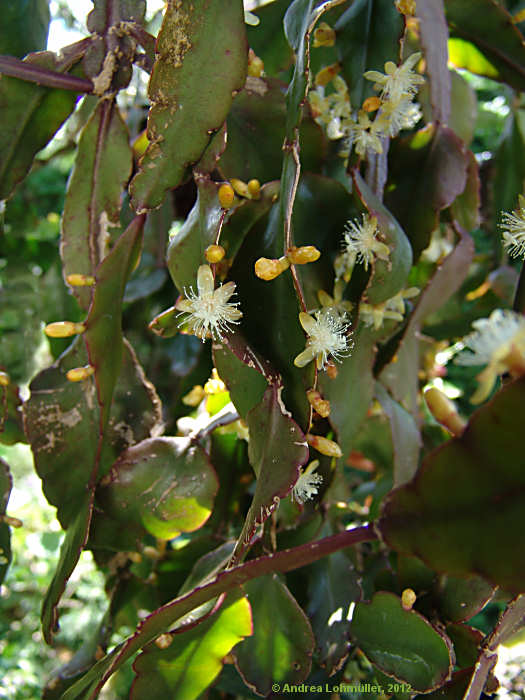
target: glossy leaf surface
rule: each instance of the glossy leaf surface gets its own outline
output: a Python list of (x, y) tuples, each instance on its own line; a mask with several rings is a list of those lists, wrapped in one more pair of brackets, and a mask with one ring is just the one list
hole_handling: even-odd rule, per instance
[(146, 531), (161, 539), (172, 539), (181, 533), (195, 530), (202, 526), (210, 515), (217, 488), (216, 476), (204, 452), (185, 438), (158, 437), (146, 440), (126, 450), (113, 466), (109, 474), (110, 484), (98, 490), (98, 499), (108, 515), (118, 522), (131, 524), (140, 523)]
[[(513, 87), (522, 91), (525, 87), (525, 71), (523, 67), (525, 62), (525, 50), (522, 37), (512, 22), (511, 16), (503, 6), (495, 0), (445, 0), (446, 15), (453, 35), (471, 42), (476, 46), (490, 63), (495, 67), (497, 74), (489, 76), (509, 83)], [(469, 65), (457, 66), (469, 69)]]
[[(102, 100), (97, 106), (81, 132), (75, 165), (68, 186), (62, 220), (61, 251), (65, 275), (76, 274), (94, 275), (97, 266), (108, 253), (113, 228), (120, 226), (121, 191), (131, 175), (132, 155), (128, 132), (114, 100)], [(89, 306), (92, 290), (88, 287), (72, 287), (73, 292), (84, 309)], [(116, 178), (113, 168), (119, 173)]]
[(357, 644), (372, 662), (385, 673), (411, 685), (414, 690), (429, 691), (443, 684), (451, 674), (454, 660), (450, 642), (446, 636), (439, 632), (422, 616), (417, 612), (404, 610), (398, 597), (390, 593), (377, 592), (369, 603), (357, 603), (352, 619), (351, 634)]
[(525, 391), (525, 380), (521, 379), (508, 385), (474, 414), (462, 436), (451, 440), (428, 456), (414, 479), (407, 484), (393, 491), (385, 503), (380, 521), (381, 532), (387, 543), (395, 550), (417, 555), (435, 570), (457, 576), (480, 574), (493, 583), (515, 592), (523, 591), (525, 577), (520, 556), (515, 556), (523, 545), (523, 529), (520, 525), (524, 514), (523, 491), (523, 472), (521, 465), (520, 409)]
[(187, 166), (199, 160), (209, 141), (211, 133), (220, 129), (231, 106), (232, 94), (243, 88), (247, 65), (247, 51), (243, 7), (239, 0), (225, 3), (220, 0), (197, 0), (191, 4), (170, 4), (166, 10), (156, 46), (157, 55), (149, 86), (151, 106), (148, 122), (149, 145), (140, 162), (140, 170), (133, 180), (131, 186), (132, 202), (137, 211), (154, 208), (160, 205), (166, 190), (176, 187), (182, 181)]
[[(4, 116), (0, 138), (0, 199), (7, 199), (11, 194), (18, 183), (27, 175), (37, 152), (47, 144), (74, 109), (77, 96), (73, 91), (48, 88), (14, 78), (2, 76), (0, 83), (0, 110)], [(61, 63), (50, 51), (33, 55), (26, 59), (28, 63), (58, 71), (63, 71), (71, 65), (72, 61), (65, 58)]]
[(310, 671), (314, 640), (311, 628), (307, 618), (287, 588), (276, 575), (261, 577), (246, 584), (244, 588), (251, 605), (254, 625), (253, 635), (244, 641), (234, 652), (237, 667), (247, 685), (259, 694), (265, 695), (272, 691), (272, 683), (299, 683), (307, 678)]
[(223, 659), (237, 644), (252, 633), (252, 619), (250, 605), (246, 597), (238, 594), (232, 594), (226, 598), (224, 602), (214, 614), (190, 629), (175, 632), (171, 643), (167, 649), (160, 649), (152, 644), (134, 661), (134, 669), (137, 675), (132, 688), (131, 696), (132, 700), (141, 700), (152, 695), (159, 697), (164, 694), (180, 700), (195, 700), (210, 685), (222, 669)]

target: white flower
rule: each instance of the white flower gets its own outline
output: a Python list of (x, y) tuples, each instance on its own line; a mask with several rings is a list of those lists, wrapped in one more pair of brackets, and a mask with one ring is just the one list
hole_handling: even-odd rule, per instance
[(299, 313), (299, 320), (308, 337), (305, 350), (295, 358), (294, 363), (297, 367), (304, 367), (316, 357), (317, 369), (323, 369), (327, 362), (330, 355), (337, 361), (348, 355), (353, 345), (346, 334), (349, 324), (346, 320), (346, 314), (332, 311), (329, 307), (313, 312), (313, 316), (304, 312)]
[(422, 116), (421, 110), (418, 104), (412, 101), (411, 96), (405, 96), (397, 102), (390, 100), (385, 101), (382, 105), (380, 112), (375, 121), (382, 130), (391, 137), (397, 136), (400, 131), (404, 129), (410, 129), (415, 126)]
[(293, 488), (292, 493), (292, 499), (302, 504), (306, 501), (312, 499), (318, 492), (318, 486), (323, 482), (323, 477), (319, 474), (312, 473), (319, 467), (319, 460), (314, 460), (309, 464), (304, 472), (301, 470), (300, 476)]
[(209, 265), (201, 265), (198, 270), (197, 279), (197, 295), (191, 287), (189, 291), (183, 290), (186, 298), (178, 300), (175, 306), (180, 311), (189, 315), (182, 320), (179, 326), (187, 326), (189, 331), (204, 341), (207, 338), (222, 339), (223, 333), (231, 331), (230, 324), (236, 324), (242, 316), (242, 312), (236, 308), (239, 303), (229, 301), (235, 290), (235, 282), (229, 282), (215, 289), (213, 274)]
[(519, 208), (517, 212), (513, 213), (502, 212), (503, 223), (499, 225), (503, 231), (503, 244), (511, 257), (525, 257), (525, 197), (519, 195)]
[(373, 262), (375, 256), (384, 260), (388, 259), (390, 252), (388, 246), (377, 239), (376, 236), (378, 232), (376, 217), (371, 217), (367, 214), (363, 214), (361, 224), (356, 220), (347, 222), (344, 233), (344, 253), (349, 264), (353, 264), (353, 261), (363, 262), (366, 271), (368, 269), (368, 265)]
[(521, 376), (525, 370), (525, 317), (513, 311), (498, 309), (492, 312), (488, 319), (479, 319), (473, 322), (474, 331), (463, 339), (464, 346), (469, 349), (472, 353), (463, 353), (456, 358), (456, 363), (462, 365), (488, 365), (477, 377), (477, 381), (480, 385), (471, 399), (471, 403), (479, 403), (489, 396), (499, 374), (510, 371), (513, 376)]
[(374, 70), (365, 72), (364, 77), (368, 80), (374, 81), (374, 89), (381, 90), (381, 96), (384, 100), (389, 99), (397, 103), (404, 97), (414, 95), (417, 91), (419, 86), (425, 82), (423, 77), (413, 72), (413, 68), (420, 58), (421, 54), (417, 52), (411, 55), (404, 63), (398, 66), (390, 60), (384, 64), (385, 74), (379, 72)]
[(350, 132), (350, 136), (355, 146), (356, 153), (362, 157), (366, 155), (367, 151), (372, 151), (379, 154), (383, 152), (383, 146), (381, 142), (381, 137), (385, 135), (381, 130), (375, 121), (371, 121), (368, 114), (363, 111), (359, 111), (357, 122), (349, 122)]

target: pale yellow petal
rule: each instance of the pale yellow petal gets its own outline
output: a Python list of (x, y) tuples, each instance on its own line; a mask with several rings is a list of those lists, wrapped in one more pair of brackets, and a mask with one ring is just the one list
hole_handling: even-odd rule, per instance
[(197, 277), (197, 285), (199, 296), (202, 296), (203, 294), (210, 293), (214, 291), (214, 281), (213, 274), (209, 265), (201, 265), (198, 270)]
[(299, 312), (299, 320), (303, 328), (308, 335), (312, 335), (315, 330), (316, 326), (316, 322), (314, 318), (309, 314), (304, 312)]
[(314, 351), (311, 347), (307, 347), (304, 351), (299, 354), (294, 360), (294, 365), (298, 367), (303, 367), (310, 363), (314, 359), (315, 355)]

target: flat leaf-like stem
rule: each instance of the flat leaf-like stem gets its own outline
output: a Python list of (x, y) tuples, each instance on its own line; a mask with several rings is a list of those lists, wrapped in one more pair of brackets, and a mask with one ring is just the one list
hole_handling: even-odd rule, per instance
[(61, 700), (93, 700), (111, 675), (128, 659), (163, 632), (167, 631), (177, 620), (195, 608), (225, 592), (236, 588), (246, 582), (266, 574), (290, 571), (314, 562), (329, 554), (363, 542), (375, 540), (377, 536), (372, 525), (359, 527), (310, 543), (255, 559), (220, 574), (207, 584), (188, 593), (164, 605), (141, 622), (135, 634), (115, 648), (113, 652), (99, 662), (82, 678), (66, 691)]
[(43, 86), (55, 88), (71, 90), (80, 93), (91, 93), (93, 89), (93, 83), (88, 79), (61, 73), (32, 64), (11, 56), (0, 56), (0, 74), (16, 78)]
[(458, 576), (479, 575), (511, 592), (520, 593), (525, 591), (525, 567), (523, 559), (517, 553), (522, 551), (525, 543), (523, 530), (525, 477), (522, 466), (522, 409), (525, 393), (525, 377), (507, 385), (489, 402), (474, 413), (461, 437), (452, 439), (426, 457), (413, 480), (391, 492), (384, 503), (379, 525), (381, 536), (392, 549), (417, 556), (436, 571)]

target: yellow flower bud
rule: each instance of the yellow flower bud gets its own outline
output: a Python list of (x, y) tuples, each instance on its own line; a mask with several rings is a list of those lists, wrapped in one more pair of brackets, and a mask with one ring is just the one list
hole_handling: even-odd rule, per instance
[(329, 47), (335, 45), (336, 34), (333, 28), (325, 22), (323, 22), (314, 30), (313, 39), (313, 47), (316, 48), (325, 46)]
[(216, 263), (220, 261), (224, 258), (225, 254), (225, 249), (220, 245), (212, 244), (206, 248), (205, 253), (206, 260), (210, 263)]
[(85, 325), (81, 323), (77, 323), (66, 321), (54, 322), (46, 325), (44, 331), (48, 337), (55, 338), (66, 338), (83, 333), (86, 329)]
[(408, 588), (403, 590), (401, 597), (401, 601), (403, 609), (407, 611), (411, 610), (417, 598), (416, 594), (412, 588)]
[(212, 369), (212, 376), (207, 381), (204, 386), (204, 390), (205, 394), (209, 395), (213, 395), (222, 393), (227, 390), (225, 385), (218, 374), (217, 370), (214, 366)]
[(158, 636), (155, 640), (155, 644), (160, 650), (168, 648), (171, 644), (173, 640), (173, 634), (165, 633)]
[(182, 403), (188, 406), (195, 407), (199, 405), (199, 404), (206, 395), (203, 387), (199, 385), (195, 385), (186, 395), (182, 397)]
[(248, 198), (250, 197), (250, 192), (249, 194), (248, 186), (245, 182), (241, 180), (233, 177), (230, 181), (231, 185), (234, 189), (235, 193), (243, 197)]
[(309, 445), (325, 456), (334, 457), (338, 458), (342, 456), (342, 451), (340, 447), (336, 442), (321, 436), (314, 435), (310, 433), (306, 435), (306, 439)]
[(314, 246), (306, 246), (296, 247), (294, 246), (288, 250), (286, 256), (291, 264), (306, 264), (318, 260), (321, 254), (319, 250)]
[(2, 386), (6, 387), (9, 385), (10, 381), (9, 375), (4, 371), (0, 371), (0, 386)]
[(523, 9), (518, 11), (514, 16), (513, 14), (512, 20), (515, 24), (520, 23), (525, 20), (525, 9)]
[(395, 5), (398, 12), (407, 16), (413, 16), (416, 11), (416, 0), (395, 0)]
[(378, 96), (367, 97), (363, 103), (362, 108), (364, 112), (370, 113), (376, 111), (381, 105), (381, 100)]
[(254, 51), (250, 47), (249, 51), (247, 75), (251, 77), (261, 77), (264, 71), (264, 63), (262, 59), (256, 55)]
[(6, 515), (5, 513), (4, 515), (0, 516), (0, 522), (4, 523), (14, 528), (19, 528), (23, 526), (23, 521), (18, 518)]
[(257, 277), (266, 281), (274, 279), (289, 267), (289, 260), (285, 257), (278, 259), (259, 258), (255, 264), (255, 273)]
[(128, 553), (128, 557), (133, 563), (137, 563), (137, 564), (142, 562), (142, 555), (138, 552), (131, 551), (129, 552)]
[(90, 365), (87, 365), (83, 367), (74, 368), (70, 370), (66, 373), (66, 376), (69, 381), (74, 382), (82, 381), (94, 374), (94, 367)]
[(330, 411), (331, 409), (329, 401), (322, 398), (321, 394), (317, 391), (313, 389), (310, 389), (306, 392), (308, 400), (310, 404), (319, 415), (326, 418), (330, 415)]
[(259, 199), (261, 186), (259, 180), (255, 179), (251, 179), (247, 185), (248, 192), (252, 199)]
[(341, 65), (339, 63), (335, 63), (328, 66), (322, 69), (316, 74), (315, 79), (315, 86), (325, 86), (332, 81), (335, 76), (339, 73), (341, 69)]
[(460, 416), (454, 403), (440, 390), (436, 387), (430, 387), (424, 394), (425, 400), (430, 412), (438, 422), (454, 435), (461, 435), (466, 425), (466, 421)]
[(76, 287), (93, 286), (95, 283), (95, 279), (93, 276), (76, 273), (73, 273), (66, 276), (66, 282), (70, 285)]
[(328, 377), (332, 380), (336, 378), (338, 374), (338, 370), (335, 364), (330, 362), (328, 362), (325, 370)]
[(222, 208), (224, 209), (228, 209), (232, 206), (234, 199), (235, 193), (231, 185), (226, 183), (219, 187), (218, 194), (218, 198)]

